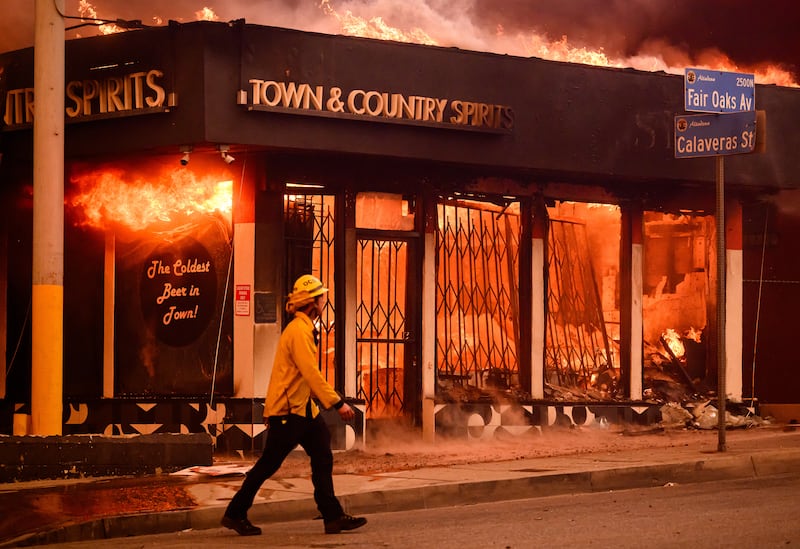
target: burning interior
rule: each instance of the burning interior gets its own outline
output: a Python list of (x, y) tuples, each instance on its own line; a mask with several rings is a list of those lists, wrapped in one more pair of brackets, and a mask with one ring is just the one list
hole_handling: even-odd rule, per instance
[[(515, 202), (504, 205), (464, 201), (440, 206), (438, 242), (439, 258), (437, 309), (437, 359), (439, 386), (446, 395), (457, 400), (503, 399), (515, 401), (531, 399), (520, 386), (516, 344), (519, 339), (519, 288), (516, 276), (519, 241), (519, 207)], [(576, 402), (627, 400), (620, 374), (620, 209), (612, 205), (556, 201), (548, 210), (547, 320), (546, 324), (545, 397), (551, 400)], [(708, 350), (703, 336), (708, 330), (709, 311), (713, 312), (714, 216), (687, 213), (676, 215), (647, 211), (644, 222), (644, 399), (659, 402), (681, 402), (712, 395), (716, 379), (707, 372)]]

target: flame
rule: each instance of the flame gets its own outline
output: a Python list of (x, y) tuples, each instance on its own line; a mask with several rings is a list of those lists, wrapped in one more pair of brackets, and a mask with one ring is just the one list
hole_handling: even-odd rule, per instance
[(691, 326), (684, 334), (684, 339), (690, 339), (696, 342), (701, 342), (702, 336), (702, 331), (698, 330)]
[(523, 47), (528, 55), (556, 61), (561, 61), (598, 66), (609, 66), (624, 67), (624, 63), (613, 61), (606, 56), (602, 48), (595, 50), (588, 49), (584, 47), (578, 48), (570, 46), (566, 34), (556, 41), (549, 41), (538, 35), (534, 34), (522, 39)]
[(232, 206), (232, 180), (219, 181), (210, 175), (199, 179), (188, 169), (172, 171), (155, 182), (141, 180), (129, 181), (124, 178), (121, 170), (108, 170), (83, 174), (73, 177), (71, 181), (78, 189), (68, 204), (79, 211), (83, 220), (78, 224), (106, 229), (109, 225), (121, 225), (135, 231), (143, 230), (157, 223), (174, 223), (182, 216), (219, 213), (230, 221)]
[[(96, 10), (88, 0), (80, 0), (78, 10), (80, 16), (89, 19), (97, 19), (99, 18)], [(107, 35), (117, 33), (125, 30), (112, 23), (105, 24), (102, 24), (97, 26), (102, 35)]]
[(672, 328), (668, 328), (662, 335), (662, 337), (667, 344), (674, 355), (679, 358), (685, 354), (685, 348), (682, 342), (679, 334)]
[[(752, 73), (757, 84), (772, 84), (789, 87), (800, 87), (791, 72), (778, 65), (770, 64), (760, 64), (753, 66), (739, 66), (721, 51), (712, 48), (692, 55), (676, 46), (662, 41), (654, 40), (644, 45), (641, 51), (630, 57), (616, 58), (609, 56), (602, 47), (578, 46), (570, 43), (566, 34), (555, 40), (536, 33), (520, 34), (515, 37), (508, 37), (501, 25), (497, 25), (494, 35), (480, 49), (501, 54), (533, 56), (549, 60), (608, 67), (627, 68), (651, 72), (662, 71), (671, 74), (682, 75), (686, 66), (712, 70)], [(404, 30), (393, 25), (380, 16), (369, 18), (359, 16), (347, 9), (342, 15), (331, 4), (332, 0), (319, 0), (318, 7), (325, 15), (333, 18), (344, 35), (427, 45), (457, 45), (443, 42), (454, 42), (453, 38), (440, 40), (419, 26)], [(195, 20), (216, 21), (220, 19), (211, 7), (204, 7), (194, 12)], [(97, 12), (88, 0), (79, 0), (79, 13), (84, 17), (97, 19)], [(125, 30), (111, 23), (98, 26), (101, 33), (110, 34)], [(461, 42), (472, 35), (466, 30), (455, 41)], [(161, 17), (153, 16), (154, 24), (159, 25), (164, 21)]]
[(795, 80), (790, 72), (783, 69), (777, 66), (772, 65), (768, 65), (763, 68), (758, 68), (754, 70), (754, 74), (755, 82), (761, 84), (774, 84), (779, 86), (792, 87), (800, 87), (800, 83)]
[[(102, 19), (95, 8), (89, 0), (80, 0), (78, 7), (78, 12), (81, 17), (88, 19)], [(211, 7), (204, 7), (194, 13), (196, 21), (218, 21), (219, 18)], [(101, 34), (105, 35), (114, 34), (128, 30), (113, 23), (96, 25)], [(163, 25), (164, 21), (162, 17), (155, 15), (152, 18), (153, 25), (158, 26)]]
[(212, 8), (207, 7), (203, 7), (202, 9), (195, 12), (196, 19), (199, 21), (218, 21), (219, 17), (215, 13)]
[(353, 14), (349, 9), (341, 16), (330, 4), (330, 0), (321, 0), (320, 7), (325, 14), (333, 17), (341, 24), (342, 32), (347, 35), (385, 40), (428, 45), (439, 45), (436, 41), (420, 28), (414, 28), (407, 32), (387, 24), (382, 17), (374, 17), (370, 19), (366, 19)]
[[(794, 80), (791, 73), (778, 66), (769, 64), (762, 64), (752, 67), (743, 67), (739, 66), (723, 53), (715, 49), (709, 49), (700, 53), (697, 57), (693, 66), (704, 69), (734, 72), (744, 72), (753, 74), (757, 84), (774, 84), (782, 86), (799, 87), (800, 83)], [(679, 74), (683, 74), (683, 69), (681, 69)]]
[[(509, 39), (502, 25), (497, 25), (493, 39), (486, 49), (503, 54), (534, 56), (549, 60), (608, 67), (629, 68), (651, 72), (660, 71), (681, 76), (687, 66), (713, 70), (752, 73), (757, 84), (773, 84), (792, 87), (800, 87), (790, 72), (777, 65), (765, 64), (752, 67), (737, 66), (731, 59), (717, 49), (709, 49), (692, 56), (672, 45), (654, 41), (646, 45), (643, 50), (632, 56), (624, 58), (609, 57), (602, 47), (576, 46), (571, 44), (566, 34), (553, 41), (542, 34), (533, 33), (516, 35), (516, 46)], [(440, 41), (421, 28), (415, 27), (407, 31), (395, 27), (381, 17), (367, 19), (354, 14), (348, 9), (342, 16), (331, 4), (331, 0), (320, 0), (319, 6), (323, 13), (335, 19), (345, 35), (430, 45), (442, 45)]]
[(632, 68), (649, 72), (662, 71), (672, 74), (683, 74), (686, 66), (710, 70), (752, 73), (757, 84), (772, 84), (790, 87), (800, 87), (800, 83), (794, 80), (791, 73), (776, 65), (765, 64), (755, 67), (741, 67), (720, 51), (712, 49), (701, 52), (695, 60), (689, 59), (688, 55), (673, 51), (668, 52), (671, 58), (680, 58), (678, 64), (667, 62), (662, 55), (643, 52), (634, 56), (616, 59), (608, 57), (602, 48), (592, 49), (585, 47), (575, 47), (570, 44), (566, 35), (555, 41), (550, 41), (537, 34), (534, 34), (520, 39), (526, 54), (544, 59), (591, 65), (624, 68)]

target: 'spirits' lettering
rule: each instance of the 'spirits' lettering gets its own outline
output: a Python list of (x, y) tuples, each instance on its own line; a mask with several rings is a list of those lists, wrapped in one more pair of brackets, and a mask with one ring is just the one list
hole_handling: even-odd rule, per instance
[[(120, 76), (111, 76), (101, 79), (92, 79), (69, 81), (65, 87), (65, 114), (67, 118), (73, 119), (118, 112), (132, 112), (143, 109), (165, 106), (166, 92), (159, 80), (164, 76), (162, 71), (154, 69)], [(10, 127), (33, 123), (35, 100), (33, 88), (21, 88), (10, 90), (6, 93), (3, 120), (6, 126)]]
[(66, 87), (66, 94), (71, 104), (66, 109), (67, 116), (71, 118), (124, 111), (129, 111), (162, 106), (166, 97), (165, 89), (156, 82), (164, 75), (161, 71), (152, 70), (148, 72), (138, 72), (123, 76), (106, 78), (101, 80), (86, 80), (69, 82)]

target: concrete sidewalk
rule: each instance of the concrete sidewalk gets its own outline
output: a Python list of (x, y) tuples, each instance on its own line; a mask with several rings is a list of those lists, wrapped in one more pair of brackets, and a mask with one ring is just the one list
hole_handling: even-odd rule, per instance
[[(727, 452), (717, 452), (718, 433), (714, 432), (678, 447), (588, 452), (560, 456), (452, 465), (360, 474), (335, 474), (335, 488), (346, 510), (355, 515), (574, 493), (613, 490), (800, 472), (800, 432), (791, 427), (774, 426), (726, 432)], [(153, 477), (24, 483), (0, 485), (0, 536), (0, 547), (20, 546), (215, 528), (219, 528), (224, 507), (240, 485), (247, 462)], [(248, 516), (256, 525), (317, 517), (310, 478), (306, 477), (270, 479), (263, 486)]]

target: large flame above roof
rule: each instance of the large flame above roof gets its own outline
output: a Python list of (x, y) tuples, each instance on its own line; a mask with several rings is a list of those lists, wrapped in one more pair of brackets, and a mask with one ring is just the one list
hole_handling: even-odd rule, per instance
[[(139, 20), (146, 24), (161, 26), (168, 20), (183, 22), (198, 20), (221, 21), (245, 19), (248, 23), (431, 45), (586, 64), (682, 74), (685, 67), (755, 73), (757, 83), (797, 87), (800, 80), (800, 47), (793, 18), (786, 15), (796, 11), (796, 0), (702, 0), (639, 0), (603, 2), (596, 0), (502, 0), (404, 0), (304, 0), (177, 0), (171, 3), (152, 0), (64, 0), (68, 16), (107, 20), (108, 24), (81, 27), (67, 34), (69, 38), (123, 30), (113, 23), (117, 18)], [(0, 21), (0, 51), (30, 46), (33, 42), (33, 14), (27, 5), (30, 0), (3, 0), (9, 16)]]

